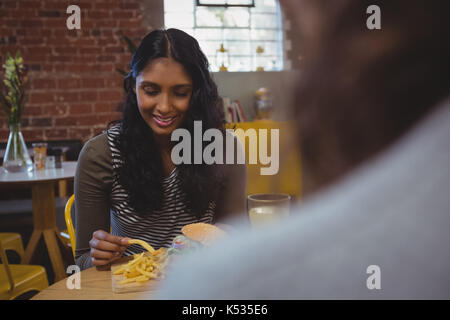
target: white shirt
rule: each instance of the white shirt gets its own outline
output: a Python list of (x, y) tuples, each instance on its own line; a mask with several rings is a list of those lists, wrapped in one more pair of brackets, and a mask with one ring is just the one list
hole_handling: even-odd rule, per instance
[[(164, 299), (450, 299), (450, 99), (445, 103), (380, 155), (367, 162), (330, 187), (309, 198), (298, 208), (292, 211), (289, 220), (277, 226), (250, 232), (242, 231), (212, 248), (188, 256), (178, 262), (167, 276), (165, 285), (157, 298)], [(368, 266), (379, 266), (379, 283), (381, 289), (369, 289), (367, 284), (377, 284), (373, 273), (367, 273)]]

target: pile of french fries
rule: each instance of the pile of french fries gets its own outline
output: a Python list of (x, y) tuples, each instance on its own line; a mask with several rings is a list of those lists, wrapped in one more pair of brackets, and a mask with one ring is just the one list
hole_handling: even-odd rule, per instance
[(114, 275), (118, 275), (123, 274), (124, 278), (118, 283), (123, 284), (135, 282), (140, 283), (145, 282), (151, 279), (155, 279), (159, 277), (164, 277), (164, 271), (168, 261), (167, 251), (162, 248), (156, 250), (145, 242), (141, 240), (132, 239), (127, 243), (132, 244), (138, 244), (147, 249), (147, 252), (143, 252), (135, 256), (131, 261), (114, 271)]

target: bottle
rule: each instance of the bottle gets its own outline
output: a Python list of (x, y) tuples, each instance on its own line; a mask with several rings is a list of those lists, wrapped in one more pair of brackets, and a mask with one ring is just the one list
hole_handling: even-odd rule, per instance
[(48, 147), (47, 152), (45, 167), (47, 169), (55, 169), (55, 162), (54, 149)]
[(263, 87), (258, 89), (255, 93), (255, 112), (256, 114), (255, 119), (259, 120), (266, 119), (271, 119), (272, 113), (274, 109), (273, 100), (271, 92), (268, 88)]
[(53, 153), (55, 157), (55, 168), (62, 168), (62, 150), (57, 148), (55, 149), (54, 149)]

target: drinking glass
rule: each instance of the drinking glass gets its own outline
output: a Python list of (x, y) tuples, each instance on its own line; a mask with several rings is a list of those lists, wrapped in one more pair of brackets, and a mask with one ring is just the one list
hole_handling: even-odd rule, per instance
[(46, 158), (47, 152), (47, 143), (33, 143), (32, 145), (34, 153), (34, 158), (35, 166), (36, 170), (41, 170), (45, 169)]
[(279, 221), (288, 217), (290, 213), (290, 204), (291, 196), (287, 194), (275, 193), (269, 193), (267, 194), (252, 194), (247, 197), (248, 201), (248, 210), (249, 216), (252, 226), (257, 227), (270, 224), (273, 224)]

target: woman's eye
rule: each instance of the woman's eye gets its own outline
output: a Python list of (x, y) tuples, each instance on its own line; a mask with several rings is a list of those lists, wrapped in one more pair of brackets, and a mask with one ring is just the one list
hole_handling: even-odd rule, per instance
[(175, 96), (180, 97), (184, 97), (188, 96), (188, 93), (177, 93), (176, 91)]
[(159, 93), (158, 91), (146, 90), (144, 88), (144, 91), (147, 95), (154, 96), (158, 94)]

